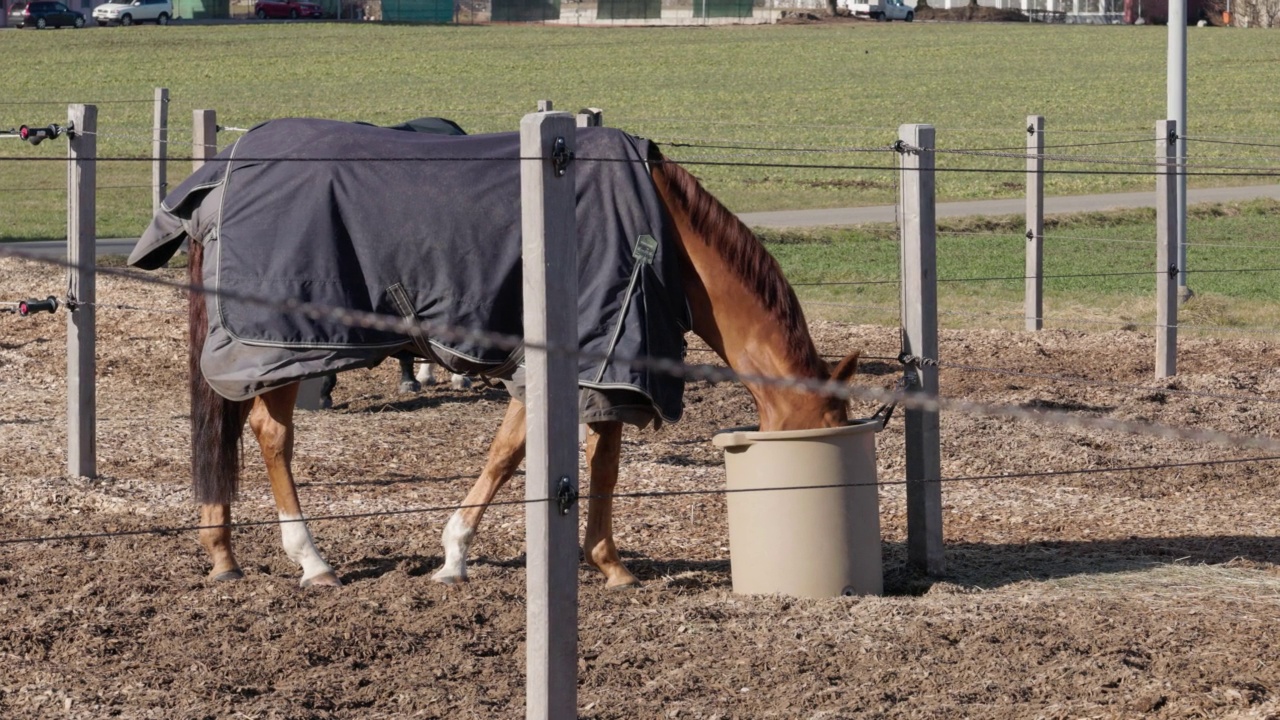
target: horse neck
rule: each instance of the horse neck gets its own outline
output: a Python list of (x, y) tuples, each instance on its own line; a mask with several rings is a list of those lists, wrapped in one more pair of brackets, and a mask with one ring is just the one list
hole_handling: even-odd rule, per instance
[[(727, 256), (727, 244), (694, 230), (688, 214), (669, 205), (676, 232), (675, 237), (682, 263), (682, 279), (692, 318), (692, 330), (741, 377), (824, 379), (823, 366), (789, 286), (778, 276), (774, 291), (784, 290), (794, 313), (784, 318), (778, 307), (771, 307), (767, 293), (762, 292), (759, 281), (750, 282)], [(756, 402), (762, 431), (829, 427), (845, 423), (846, 417), (844, 402), (770, 383), (743, 381)], [(661, 193), (666, 184), (659, 183)], [(770, 263), (776, 273), (776, 263)]]

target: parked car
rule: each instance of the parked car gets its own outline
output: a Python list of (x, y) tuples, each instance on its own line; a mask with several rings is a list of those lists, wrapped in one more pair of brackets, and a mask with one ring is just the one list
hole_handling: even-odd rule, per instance
[(92, 16), (100, 26), (116, 23), (127, 26), (140, 22), (154, 22), (160, 25), (167, 25), (174, 14), (171, 0), (125, 0), (121, 2), (110, 2), (95, 7)]
[(324, 15), (322, 8), (317, 4), (299, 0), (256, 0), (255, 5), (255, 14), (259, 19), (274, 18), (320, 18)]
[(69, 26), (75, 28), (82, 28), (85, 23), (84, 15), (67, 7), (64, 3), (51, 0), (33, 0), (29, 2), (15, 2), (10, 6), (8, 14), (8, 23), (16, 28), (31, 27), (38, 29)]
[(911, 23), (914, 19), (914, 5), (909, 5), (900, 0), (866, 0), (860, 2), (856, 0), (848, 0), (848, 2), (840, 2), (840, 5), (847, 6), (851, 14), (857, 17), (865, 17), (875, 20), (903, 20)]

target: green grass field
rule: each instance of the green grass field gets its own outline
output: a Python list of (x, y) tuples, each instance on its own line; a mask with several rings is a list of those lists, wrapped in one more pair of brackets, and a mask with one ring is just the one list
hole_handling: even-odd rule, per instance
[[(887, 150), (902, 123), (932, 122), (940, 150), (1022, 150), (1026, 115), (1045, 114), (1051, 164), (1045, 192), (1054, 195), (1154, 188), (1146, 163), (1154, 156), (1154, 123), (1164, 115), (1166, 28), (906, 23), (694, 28), (421, 27), (323, 23), (186, 26), (46, 32), (0, 31), (0, 61), (9, 69), (0, 106), (0, 128), (62, 122), (68, 101), (99, 104), (99, 170), (98, 228), (100, 236), (135, 236), (148, 222), (153, 88), (170, 88), (171, 157), (189, 158), (192, 110), (212, 107), (223, 126), (244, 128), (270, 118), (305, 115), (388, 124), (423, 115), (446, 115), (473, 133), (512, 130), (539, 99), (551, 98), (559, 109), (604, 108), (606, 123), (658, 141), (736, 212), (892, 203), (896, 196), (895, 155)], [(1272, 183), (1262, 172), (1279, 164), (1280, 116), (1272, 108), (1280, 43), (1267, 31), (1189, 27), (1189, 119), (1193, 162), (1230, 174), (1190, 178), (1191, 186)], [(65, 165), (27, 159), (64, 157), (66, 141), (31, 145), (0, 139), (0, 240), (65, 238)], [(773, 244), (796, 282), (885, 277), (896, 273), (896, 249), (874, 228)], [(1143, 266), (1153, 255), (1151, 222), (1127, 216), (1088, 225), (1086, 242), (1049, 242), (1049, 275)], [(943, 152), (937, 157), (939, 199), (1014, 197), (1025, 192), (1021, 158)], [(1009, 227), (1007, 235), (942, 233), (939, 247), (944, 277), (1021, 276), (1021, 229)], [(1150, 277), (1046, 281), (1053, 301), (1093, 306), (1147, 292)], [(1019, 316), (1020, 282), (945, 284), (942, 298)], [(1265, 246), (1276, 227), (1274, 208), (1241, 218), (1208, 218), (1205, 233)], [(891, 288), (804, 290), (815, 299), (896, 306)], [(1276, 303), (1274, 273), (1220, 291), (1240, 303)], [(1264, 255), (1239, 258), (1237, 267), (1271, 267)], [(171, 188), (190, 166), (177, 160), (170, 163)], [(1223, 259), (1209, 250), (1192, 268)], [(219, 143), (233, 142), (236, 132), (223, 132)]]
[[(66, 102), (97, 102), (100, 109), (100, 154), (106, 157), (149, 157), (153, 88), (170, 88), (173, 156), (189, 156), (191, 110), (217, 109), (220, 125), (243, 128), (270, 118), (301, 115), (390, 123), (431, 113), (451, 117), (472, 133), (513, 130), (538, 99), (549, 98), (560, 108), (602, 107), (607, 123), (667, 144), (668, 151), (704, 178), (711, 190), (736, 211), (877, 204), (892, 201), (895, 191), (892, 153), (856, 151), (889, 146), (902, 123), (932, 122), (942, 149), (1023, 148), (1026, 114), (1046, 115), (1049, 146), (1105, 142), (1121, 144), (1050, 149), (1059, 154), (1146, 162), (1154, 153), (1154, 122), (1164, 116), (1166, 29), (1150, 27), (866, 23), (837, 25), (694, 28), (419, 27), (366, 24), (263, 24), (118, 28), (46, 32), (4, 32), (0, 59), (9, 69), (0, 106), (0, 128), (65, 120)], [(1264, 99), (1273, 96), (1280, 44), (1266, 31), (1189, 28), (1189, 122), (1196, 136), (1280, 144), (1280, 118)], [(64, 182), (62, 166), (4, 160), (0, 164), (6, 198), (0, 232), (6, 238), (62, 236), (62, 212), (45, 212)], [(1013, 196), (1023, 192), (1020, 159), (946, 154), (938, 156), (940, 199)], [(135, 235), (146, 217), (149, 164), (139, 161), (102, 163), (99, 227), (104, 235)], [(1061, 174), (1048, 178), (1049, 195), (1152, 187), (1148, 175)], [(1192, 142), (1192, 153), (1207, 162), (1255, 167), (1276, 155), (1275, 149)], [(65, 154), (65, 143), (53, 142), (34, 148), (8, 139), (0, 143), (4, 157), (50, 157)], [(1192, 185), (1266, 182), (1258, 177), (1194, 178)], [(1099, 168), (1060, 161), (1057, 170)], [(678, 144), (747, 146), (736, 151)], [(1113, 164), (1100, 169), (1122, 172), (1145, 169)], [(172, 174), (179, 180), (186, 163), (173, 163)]]
[[(1046, 224), (1044, 251), (1045, 326), (1100, 330), (1128, 327), (1151, 329), (1155, 319), (1155, 215), (1153, 209), (1050, 217)], [(1194, 206), (1188, 220), (1190, 287), (1195, 295), (1180, 314), (1180, 324), (1209, 334), (1274, 333), (1280, 322), (1279, 201), (1261, 200), (1241, 203)], [(896, 228), (888, 224), (854, 228), (761, 233), (809, 310), (810, 317), (880, 324), (896, 324), (899, 311), (899, 254)], [(939, 324), (948, 327), (1023, 327), (1025, 231), (1021, 216), (941, 220), (938, 235)]]

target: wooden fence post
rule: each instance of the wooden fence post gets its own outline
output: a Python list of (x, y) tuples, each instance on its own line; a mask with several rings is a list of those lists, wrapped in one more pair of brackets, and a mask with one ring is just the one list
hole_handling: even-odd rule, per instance
[(1035, 331), (1043, 328), (1043, 243), (1044, 221), (1044, 140), (1045, 120), (1043, 116), (1033, 115), (1027, 118), (1026, 206), (1027, 246), (1025, 264), (1025, 329)]
[(73, 476), (96, 477), (96, 372), (95, 349), (96, 319), (95, 313), (96, 291), (96, 194), (97, 106), (75, 104), (68, 107), (67, 244), (68, 278), (67, 348), (68, 430), (68, 471)]
[(167, 192), (167, 135), (169, 92), (167, 88), (155, 88), (152, 163), (153, 180), (152, 185), (153, 207), (153, 215), (158, 214), (162, 202)]
[[(520, 127), (525, 341), (530, 348), (526, 352), (526, 402), (527, 424), (526, 469), (527, 645), (526, 719), (549, 720), (577, 717), (577, 631), (578, 513), (576, 507), (578, 459), (578, 384), (576, 355), (564, 352), (578, 347), (577, 317), (578, 273), (574, 166), (569, 160), (575, 148), (575, 120), (570, 113), (544, 111), (524, 116)], [(531, 349), (540, 346), (554, 348), (551, 352)]]
[[(937, 289), (934, 126), (909, 123), (900, 127), (899, 139), (907, 145), (900, 154), (901, 188), (899, 224), (902, 235), (902, 352), (926, 361), (936, 361), (938, 356), (937, 325)], [(944, 572), (941, 496), (939, 420), (938, 411), (909, 408), (904, 412), (908, 535), (908, 562), (931, 576)], [(938, 373), (936, 365), (921, 362), (915, 369), (919, 382), (910, 392), (934, 397), (938, 392)]]
[(192, 171), (196, 171), (209, 159), (213, 158), (217, 153), (217, 137), (216, 110), (193, 110), (193, 141), (192, 154), (193, 158)]
[(1156, 186), (1157, 234), (1156, 283), (1156, 378), (1166, 378), (1176, 375), (1176, 351), (1179, 295), (1178, 270), (1179, 246), (1178, 188), (1179, 176), (1177, 148), (1177, 128), (1175, 120), (1163, 120), (1156, 123), (1156, 157), (1157, 161)]

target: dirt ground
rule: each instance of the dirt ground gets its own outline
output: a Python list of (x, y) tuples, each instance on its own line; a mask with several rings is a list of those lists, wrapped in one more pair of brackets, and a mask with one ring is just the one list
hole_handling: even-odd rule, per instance
[[(579, 716), (583, 718), (1280, 718), (1280, 496), (1275, 461), (1148, 467), (1280, 454), (951, 412), (942, 414), (946, 575), (927, 579), (905, 569), (902, 415), (877, 437), (886, 595), (808, 600), (732, 593), (721, 456), (708, 440), (716, 429), (753, 422), (751, 401), (738, 385), (695, 383), (688, 388), (685, 421), (657, 432), (626, 432), (621, 491), (706, 490), (705, 494), (619, 500), (615, 528), (625, 558), (644, 583), (638, 590), (611, 591), (585, 566), (580, 575)], [(246, 579), (212, 585), (191, 525), (183, 305), (179, 291), (101, 275), (98, 284), (98, 478), (66, 477), (65, 314), (0, 317), (0, 718), (512, 718), (524, 716), (525, 634), (522, 506), (493, 507), (472, 549), (472, 583), (454, 589), (433, 584), (443, 523), (474, 478), (506, 402), (500, 390), (430, 388), (417, 395), (397, 395), (394, 363), (342, 376), (332, 411), (300, 414), (296, 463), (304, 506), (312, 518), (311, 530), (346, 586), (303, 590), (281, 546), (265, 475), (247, 436), (247, 483), (236, 519), (264, 523), (235, 532)], [(1182, 340), (1178, 379), (1153, 383), (1154, 340), (1140, 331), (942, 331), (942, 394), (978, 402), (1280, 438), (1280, 343), (1260, 335)], [(835, 356), (855, 347), (876, 358), (896, 355), (897, 331), (886, 327), (813, 323), (820, 350)], [(63, 294), (60, 271), (0, 259), (0, 300)], [(897, 363), (871, 359), (858, 381), (871, 388), (893, 385)], [(523, 497), (519, 475), (500, 500)], [(1044, 472), (1145, 467), (1075, 475)]]

